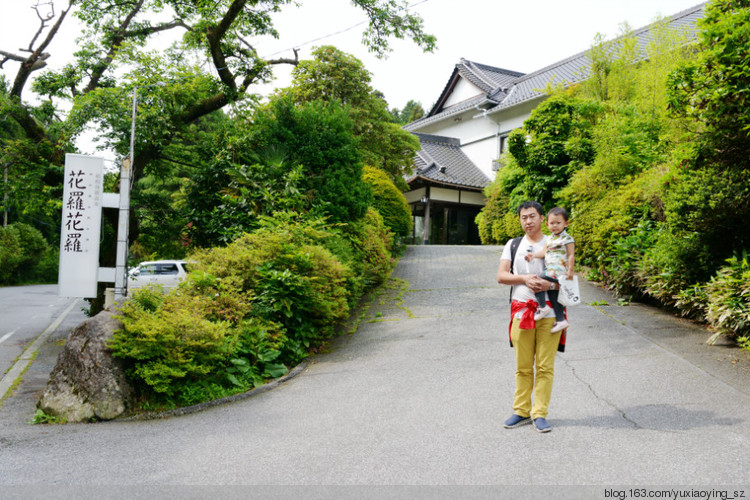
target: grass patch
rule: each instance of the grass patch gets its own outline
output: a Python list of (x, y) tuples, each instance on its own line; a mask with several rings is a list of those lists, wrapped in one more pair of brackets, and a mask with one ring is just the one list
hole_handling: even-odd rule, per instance
[(28, 423), (31, 425), (44, 424), (66, 424), (67, 422), (65, 418), (47, 414), (40, 409), (37, 409), (36, 413)]

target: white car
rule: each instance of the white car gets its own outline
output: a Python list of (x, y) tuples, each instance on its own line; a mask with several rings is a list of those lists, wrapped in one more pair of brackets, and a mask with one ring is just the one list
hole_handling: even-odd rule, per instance
[(134, 289), (150, 285), (161, 285), (167, 289), (175, 287), (180, 281), (184, 279), (188, 272), (186, 262), (181, 260), (161, 260), (159, 261), (150, 261), (142, 262), (136, 267), (130, 270), (128, 276), (128, 289)]

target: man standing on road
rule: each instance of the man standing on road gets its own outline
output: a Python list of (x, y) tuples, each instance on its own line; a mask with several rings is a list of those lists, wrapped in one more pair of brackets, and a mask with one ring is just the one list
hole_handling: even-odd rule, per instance
[(564, 350), (565, 332), (550, 333), (555, 320), (554, 314), (549, 312), (543, 317), (535, 317), (536, 310), (542, 307), (537, 303), (535, 293), (548, 290), (557, 285), (539, 277), (543, 270), (542, 259), (534, 259), (527, 263), (524, 255), (544, 249), (546, 237), (541, 230), (544, 218), (542, 205), (534, 201), (526, 201), (519, 206), (518, 215), (526, 236), (519, 239), (508, 241), (503, 250), (497, 276), (498, 283), (512, 286), (510, 341), (516, 356), (516, 371), (513, 415), (503, 424), (507, 428), (513, 428), (532, 422), (538, 432), (548, 432), (552, 429), (546, 420), (551, 395), (556, 352)]

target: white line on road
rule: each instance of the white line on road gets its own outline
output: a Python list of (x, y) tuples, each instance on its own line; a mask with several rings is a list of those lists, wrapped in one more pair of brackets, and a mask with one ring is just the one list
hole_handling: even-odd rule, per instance
[(4, 397), (15, 381), (21, 375), (31, 362), (37, 350), (58, 327), (62, 322), (70, 311), (74, 308), (80, 299), (75, 299), (57, 319), (29, 345), (17, 361), (3, 377), (0, 381), (0, 401)]
[(16, 331), (15, 330), (6, 334), (2, 337), (0, 337), (0, 344), (2, 343), (16, 333)]

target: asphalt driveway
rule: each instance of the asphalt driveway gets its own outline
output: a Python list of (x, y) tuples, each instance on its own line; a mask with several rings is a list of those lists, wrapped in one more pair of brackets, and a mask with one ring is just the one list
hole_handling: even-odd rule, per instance
[[(583, 305), (571, 309), (567, 352), (558, 355), (550, 414), (551, 434), (538, 434), (530, 425), (507, 431), (501, 424), (511, 413), (515, 358), (508, 344), (508, 289), (494, 282), (501, 247), (410, 246), (387, 285), (372, 298), (354, 333), (345, 333), (294, 378), (254, 397), (188, 415), (160, 420), (45, 426), (27, 424), (59, 346), (46, 343), (18, 390), (0, 407), (0, 485), (459, 485), (534, 485), (593, 485), (592, 498), (605, 498), (606, 488), (671, 485), (699, 488), (750, 485), (750, 365), (746, 353), (725, 345), (706, 346), (709, 333), (701, 326), (643, 305), (619, 305), (613, 296), (591, 284), (583, 283)], [(317, 490), (301, 489), (308, 496)]]

